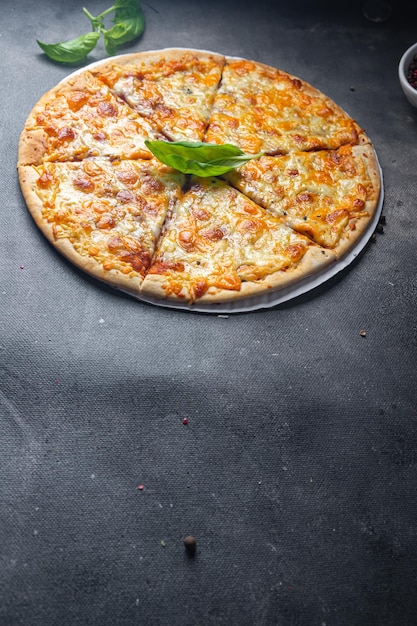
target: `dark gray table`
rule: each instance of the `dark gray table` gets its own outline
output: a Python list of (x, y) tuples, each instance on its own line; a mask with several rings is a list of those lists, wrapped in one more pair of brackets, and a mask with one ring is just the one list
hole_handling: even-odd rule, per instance
[[(295, 626), (409, 626), (417, 624), (417, 573), (416, 248), (416, 170), (417, 114), (404, 98), (396, 76), (401, 53), (417, 39), (415, 15), (396, 2), (390, 20), (377, 24), (362, 17), (361, 2), (196, 2), (157, 0), (142, 2), (148, 23), (143, 37), (123, 52), (178, 46), (198, 47), (258, 60), (302, 77), (329, 95), (363, 126), (375, 144), (385, 178), (385, 228), (346, 271), (311, 293), (272, 309), (226, 317), (177, 311), (147, 305), (105, 287), (75, 269), (47, 243), (25, 208), (15, 173), (17, 141), (25, 119), (38, 98), (72, 70), (46, 60), (34, 40), (54, 41), (76, 37), (89, 28), (80, 2), (5, 0), (1, 6), (1, 179), (0, 244), (1, 263), (0, 492), (0, 626), (262, 625)], [(182, 540), (189, 532), (198, 538), (197, 555), (188, 559)], [(94, 0), (85, 3), (93, 14), (108, 4)], [(105, 57), (101, 45), (89, 61)]]

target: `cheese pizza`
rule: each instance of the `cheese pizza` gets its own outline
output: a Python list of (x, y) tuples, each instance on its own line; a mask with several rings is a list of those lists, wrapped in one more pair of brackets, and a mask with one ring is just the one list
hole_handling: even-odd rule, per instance
[[(72, 75), (43, 96), (30, 112), (19, 141), (18, 172), (22, 192), (35, 222), (51, 243), (70, 261), (93, 276), (144, 300), (190, 306), (232, 303), (276, 293), (305, 282), (339, 261), (370, 233), (379, 204), (381, 180), (374, 147), (360, 126), (327, 96), (299, 78), (260, 63), (202, 51), (176, 49), (125, 55), (93, 65)], [(220, 176), (188, 175), (160, 162), (150, 150), (148, 140), (199, 142), (212, 145), (232, 144), (254, 158)]]

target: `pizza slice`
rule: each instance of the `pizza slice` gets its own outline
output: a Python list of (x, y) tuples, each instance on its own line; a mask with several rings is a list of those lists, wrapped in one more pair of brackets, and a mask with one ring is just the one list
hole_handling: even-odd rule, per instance
[(114, 161), (98, 158), (75, 163), (46, 163), (36, 166), (20, 166), (19, 173), (22, 190), (29, 208), (38, 226), (54, 246), (76, 265), (97, 278), (128, 291), (137, 292), (153, 256), (155, 245), (167, 215), (181, 198), (185, 176), (154, 160)]
[(86, 71), (71, 78), (43, 96), (31, 112), (21, 136), (19, 147), (19, 163), (23, 165), (39, 164), (48, 161), (78, 161), (89, 157), (104, 156), (112, 158), (139, 159), (153, 158), (144, 143), (145, 139), (162, 139), (161, 135), (152, 124), (133, 111), (129, 106), (89, 72)]
[(192, 178), (190, 187), (163, 230), (152, 264), (142, 284), (141, 292), (145, 295), (192, 303), (196, 301), (210, 303), (241, 299), (254, 295), (259, 296), (271, 289), (283, 288), (319, 271), (335, 258), (333, 253), (314, 244), (305, 236), (297, 233), (286, 224), (281, 217), (273, 216), (225, 182), (215, 178)]
[(205, 140), (214, 143), (231, 143), (239, 146), (244, 152), (255, 153), (262, 151), (270, 155), (287, 153), (295, 150), (299, 151), (323, 149), (334, 149), (346, 144), (356, 144), (360, 141), (361, 131), (355, 122), (343, 110), (327, 97), (307, 83), (282, 71), (253, 61), (228, 59), (223, 71), (221, 84), (215, 99)]
[(176, 50), (172, 49), (133, 55), (129, 55), (93, 70), (96, 76), (111, 88), (135, 110), (156, 124), (157, 128), (173, 141), (182, 140), (199, 141), (203, 139), (212, 106), (225, 60), (223, 56), (199, 51)]
[(353, 146), (347, 145), (335, 150), (308, 152), (294, 152), (287, 155), (271, 157), (266, 156), (251, 161), (238, 169), (228, 173), (224, 176), (231, 184), (272, 213), (283, 217), (286, 223), (298, 232), (304, 234), (323, 247), (333, 249), (340, 255), (361, 237), (377, 207), (381, 184), (375, 154), (370, 145)]

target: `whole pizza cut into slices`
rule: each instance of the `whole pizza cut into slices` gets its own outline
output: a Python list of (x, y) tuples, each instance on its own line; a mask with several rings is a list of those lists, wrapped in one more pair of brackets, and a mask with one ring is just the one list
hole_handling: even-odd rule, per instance
[(181, 197), (181, 188), (184, 183), (184, 175), (153, 160), (128, 160), (111, 162), (107, 158), (85, 159), (79, 163), (46, 163), (36, 166), (23, 166), (20, 173), (22, 190), (31, 212), (37, 224), (53, 245), (71, 261), (95, 277), (122, 288), (137, 292), (150, 264), (162, 226), (168, 213), (172, 211)]
[(354, 144), (358, 143), (361, 132), (357, 124), (332, 101), (322, 93), (304, 81), (279, 70), (253, 61), (229, 59), (223, 70), (221, 84), (215, 99), (205, 140), (214, 143), (232, 143), (249, 153), (285, 154), (295, 150), (335, 149), (345, 144)]
[(361, 236), (375, 210), (379, 195), (379, 177), (374, 153), (369, 145), (352, 146), (347, 145), (335, 150), (308, 152), (294, 152), (284, 156), (269, 157), (264, 155), (223, 176), (234, 186), (272, 213), (283, 217), (288, 225), (324, 247), (335, 249), (340, 256)]
[(153, 121), (159, 130), (172, 140), (187, 140), (196, 141), (203, 140), (215, 95), (220, 80), (225, 58), (221, 55), (201, 52), (178, 50), (172, 50), (126, 56), (94, 71), (97, 77), (108, 85), (136, 111), (145, 117)]
[[(36, 223), (54, 247), (76, 266), (108, 284), (149, 302), (211, 310), (224, 303), (234, 309), (234, 303), (272, 303), (283, 294), (290, 294), (326, 279), (329, 267), (340, 267), (370, 234), (381, 203), (382, 182), (376, 155), (370, 139), (354, 120), (322, 92), (293, 75), (258, 62), (192, 49), (168, 49), (119, 56), (90, 66), (67, 77), (38, 101), (28, 116), (19, 141), (18, 174), (24, 199)], [(166, 161), (178, 169), (162, 164), (151, 151), (158, 145), (161, 159), (174, 148), (187, 151), (187, 155), (177, 153)], [(196, 154), (212, 163), (198, 161), (199, 178), (191, 165)], [(228, 172), (213, 168), (223, 164), (225, 153), (232, 166)], [(231, 144), (247, 154), (235, 150), (221, 144)], [(215, 163), (220, 145), (223, 157)]]
[(334, 259), (333, 254), (315, 245), (306, 237), (294, 231), (281, 218), (270, 214), (236, 190), (218, 179), (192, 178), (190, 187), (166, 226), (159, 242), (154, 259), (142, 286), (143, 292), (165, 298), (183, 299), (191, 303), (197, 299), (215, 302), (250, 296), (254, 293), (260, 294), (271, 289), (285, 286), (322, 268)]
[(86, 71), (45, 94), (35, 106), (26, 122), (19, 147), (19, 163), (23, 165), (32, 164), (39, 164), (44, 161), (77, 161), (94, 156), (107, 156), (113, 158), (149, 158), (153, 156), (144, 144), (145, 139), (161, 139), (161, 135), (151, 123), (137, 114), (121, 99), (105, 85), (98, 80), (90, 72)]

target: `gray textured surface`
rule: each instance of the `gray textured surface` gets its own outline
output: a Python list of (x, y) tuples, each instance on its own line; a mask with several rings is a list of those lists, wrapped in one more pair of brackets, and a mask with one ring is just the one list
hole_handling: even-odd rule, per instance
[[(390, 21), (378, 24), (363, 19), (359, 4), (290, 2), (142, 2), (148, 23), (143, 38), (125, 51), (187, 45), (263, 61), (302, 77), (332, 97), (366, 129), (376, 148), (385, 177), (385, 231), (347, 271), (313, 293), (274, 309), (222, 318), (152, 307), (103, 287), (71, 266), (48, 244), (34, 224), (21, 197), (15, 171), (17, 141), (27, 115), (39, 97), (72, 70), (47, 61), (34, 42), (74, 38), (89, 27), (79, 2), (3, 1), (0, 31), (1, 130), (0, 293), (0, 501), (0, 625), (5, 626), (255, 625), (270, 626), (410, 626), (417, 623), (416, 574), (417, 428), (416, 391), (416, 168), (417, 114), (404, 99), (396, 76), (400, 54), (416, 40), (415, 21), (398, 4)], [(190, 532), (198, 538), (198, 553), (188, 560), (181, 541)], [(86, 3), (92, 14), (107, 6), (97, 0)], [(105, 56), (100, 47), (90, 61)]]

